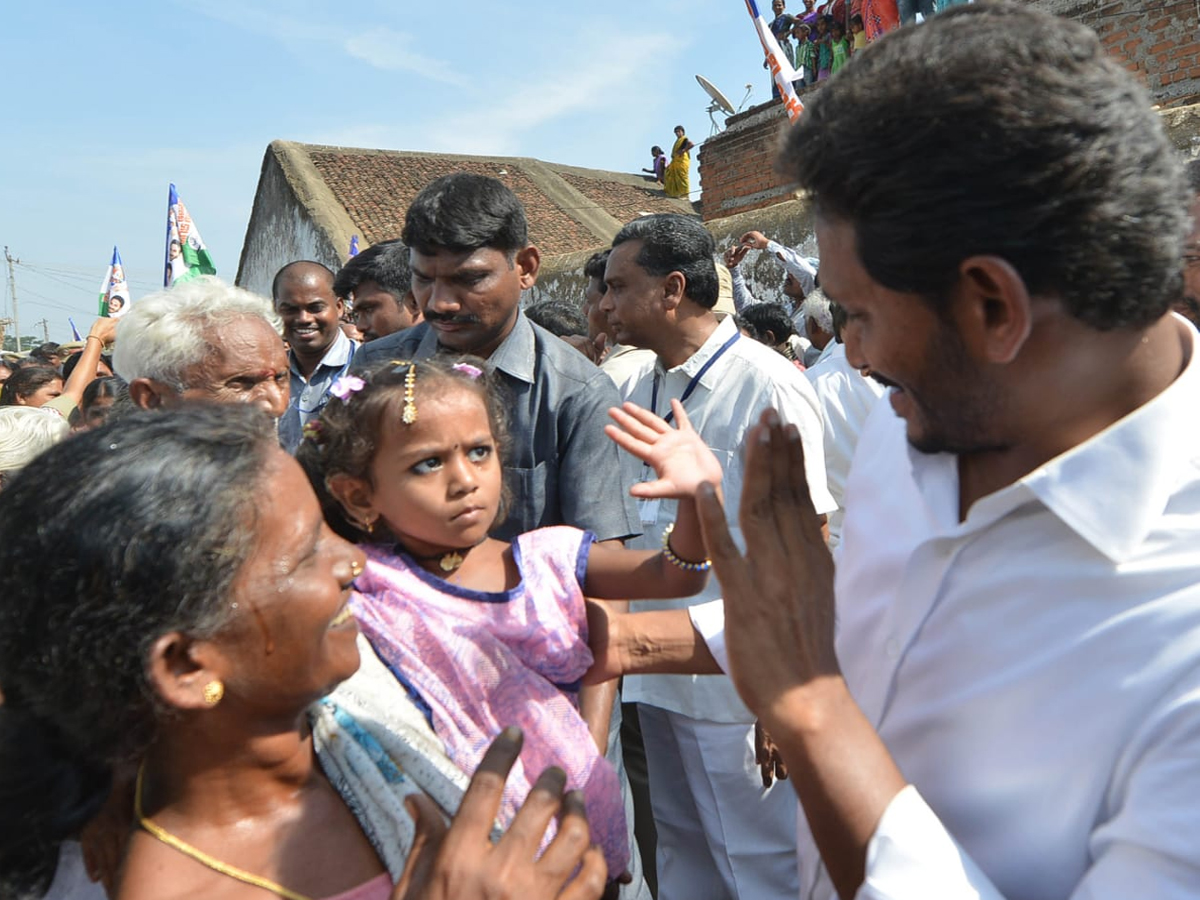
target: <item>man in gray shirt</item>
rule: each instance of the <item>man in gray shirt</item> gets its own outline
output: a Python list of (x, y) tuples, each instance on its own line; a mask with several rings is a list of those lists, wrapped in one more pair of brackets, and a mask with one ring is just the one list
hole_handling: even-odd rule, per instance
[(507, 390), (512, 442), (505, 474), (514, 500), (508, 517), (493, 533), (504, 540), (538, 527), (565, 523), (593, 531), (599, 540), (622, 539), (640, 532), (635, 505), (626, 493), (617, 447), (604, 434), (608, 408), (621, 402), (609, 378), (564, 342), (528, 321), (519, 308), (521, 292), (535, 284), (540, 260), (538, 249), (528, 242), (525, 212), (516, 196), (500, 180), (457, 172), (434, 181), (415, 198), (407, 214), (402, 240), (411, 250), (414, 293), (424, 314), (425, 323), (365, 344), (354, 361), (358, 368), (393, 359), (425, 358), (441, 351), (483, 357)]

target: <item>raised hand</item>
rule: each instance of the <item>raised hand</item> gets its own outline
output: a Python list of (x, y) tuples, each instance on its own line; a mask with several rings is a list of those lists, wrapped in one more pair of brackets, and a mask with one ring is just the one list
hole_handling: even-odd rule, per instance
[(724, 254), (724, 263), (728, 269), (732, 269), (738, 266), (748, 253), (750, 246), (742, 244), (734, 244), (727, 249)]
[(750, 230), (741, 236), (739, 243), (747, 247), (761, 250), (765, 250), (768, 246), (769, 240), (761, 231)]
[(784, 428), (774, 410), (768, 410), (748, 435), (744, 485), (741, 498), (740, 521), (747, 549), (744, 556), (731, 538), (722, 506), (702, 491), (697, 500), (705, 545), (727, 605), (726, 640), (733, 681), (746, 705), (763, 719), (763, 724), (774, 732), (773, 705), (790, 689), (839, 672), (834, 650), (833, 560), (823, 538), (820, 516), (815, 513), (806, 480), (802, 442), (794, 424)]
[[(564, 794), (565, 776), (560, 769), (549, 769), (540, 776), (506, 833), (493, 845), (489, 838), (507, 777), (520, 752), (522, 740), (518, 729), (507, 729), (490, 745), (473, 777), (455, 817), (448, 827), (438, 809), (424, 796), (411, 797), (408, 804), (417, 824), (417, 835), (405, 870), (392, 895), (392, 900), (593, 900), (603, 894), (607, 871), (603, 856), (591, 842), (582, 796), (577, 791)], [(558, 833), (540, 858), (535, 858), (547, 827), (558, 816)]]
[(606, 434), (620, 446), (655, 469), (657, 480), (637, 483), (631, 489), (631, 495), (644, 499), (663, 498), (694, 498), (700, 485), (707, 482), (719, 487), (722, 476), (720, 463), (692, 426), (682, 405), (672, 398), (671, 405), (677, 428), (653, 413), (632, 403), (625, 403), (623, 407), (609, 409), (609, 415), (616, 422), (605, 427)]

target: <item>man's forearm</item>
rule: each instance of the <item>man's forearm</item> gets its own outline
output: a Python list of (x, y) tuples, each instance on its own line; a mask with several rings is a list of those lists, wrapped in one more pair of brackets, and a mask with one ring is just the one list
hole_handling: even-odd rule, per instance
[(627, 613), (614, 618), (612, 628), (614, 645), (623, 674), (721, 674), (721, 670), (704, 641), (693, 625), (686, 609), (677, 609)]
[(813, 836), (834, 886), (842, 898), (853, 898), (864, 879), (867, 846), (886, 808), (907, 783), (880, 738), (854, 701), (840, 676), (828, 675), (783, 692), (769, 708), (756, 711), (783, 758)]

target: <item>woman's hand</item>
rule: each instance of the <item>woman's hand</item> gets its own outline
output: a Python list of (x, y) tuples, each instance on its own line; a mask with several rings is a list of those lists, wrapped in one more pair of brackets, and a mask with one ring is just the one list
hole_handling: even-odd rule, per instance
[(722, 477), (720, 463), (691, 424), (679, 400), (671, 399), (671, 406), (677, 428), (653, 413), (632, 403), (625, 403), (622, 408), (611, 408), (608, 415), (616, 422), (605, 427), (606, 434), (620, 446), (655, 469), (657, 480), (637, 483), (631, 489), (631, 495), (643, 499), (666, 498), (694, 498), (701, 483), (710, 483), (718, 487)]
[[(468, 787), (457, 814), (449, 825), (429, 798), (418, 794), (407, 801), (418, 829), (406, 868), (392, 895), (392, 900), (564, 900), (594, 900), (604, 893), (607, 870), (601, 851), (592, 845), (582, 795), (573, 791), (564, 796), (565, 774), (553, 767), (539, 777), (505, 835), (494, 845), (489, 838), (508, 774), (520, 753), (522, 738), (519, 729), (509, 728), (499, 735), (485, 754)], [(541, 858), (535, 858), (547, 827), (558, 816), (558, 833)]]

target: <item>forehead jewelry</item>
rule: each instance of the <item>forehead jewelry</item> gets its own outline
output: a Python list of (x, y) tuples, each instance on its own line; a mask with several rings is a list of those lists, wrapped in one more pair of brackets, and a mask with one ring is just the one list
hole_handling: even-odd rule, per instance
[(415, 422), (417, 418), (417, 409), (415, 403), (415, 390), (416, 372), (415, 363), (409, 363), (409, 367), (405, 377), (404, 386), (404, 404), (402, 412), (402, 422), (407, 425)]

